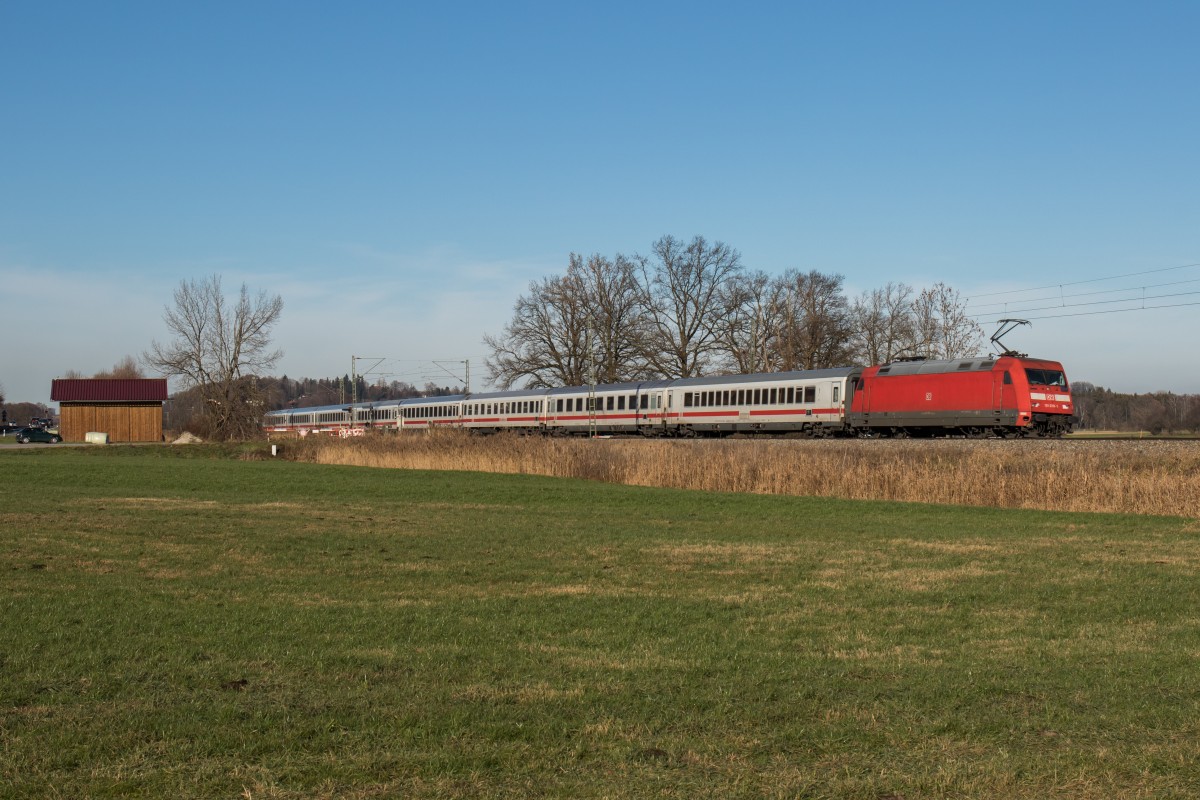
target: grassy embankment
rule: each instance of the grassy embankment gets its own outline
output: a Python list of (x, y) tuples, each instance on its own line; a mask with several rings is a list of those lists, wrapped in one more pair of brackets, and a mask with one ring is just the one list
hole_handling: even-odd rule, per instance
[(5, 452), (0, 462), (0, 797), (594, 797), (1031, 798), (1196, 797), (1200, 699), (1194, 679), (1200, 647), (1200, 530), (1192, 519), (993, 510), (676, 491), (523, 476), (371, 470), (269, 461), (171, 457), (207, 449)]
[(1029, 509), (1175, 515), (1200, 518), (1200, 441), (1157, 441), (1079, 442), (1048, 440), (822, 440), (600, 440), (506, 436), (480, 437), (447, 430), (434, 435), (370, 436), (347, 440), (316, 437), (282, 444), (289, 456), (318, 463), (413, 469), (460, 470), (582, 478), (614, 483), (705, 491), (794, 495)]

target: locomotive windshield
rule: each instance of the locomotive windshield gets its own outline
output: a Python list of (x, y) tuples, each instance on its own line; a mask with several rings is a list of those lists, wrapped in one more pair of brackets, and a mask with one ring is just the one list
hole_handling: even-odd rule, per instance
[(1027, 368), (1026, 371), (1028, 381), (1030, 385), (1044, 386), (1058, 386), (1065, 390), (1067, 389), (1067, 384), (1065, 376), (1063, 372), (1059, 370), (1032, 368)]

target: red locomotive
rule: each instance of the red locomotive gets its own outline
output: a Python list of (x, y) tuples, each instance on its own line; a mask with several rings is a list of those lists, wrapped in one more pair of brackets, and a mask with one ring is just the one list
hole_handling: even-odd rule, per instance
[(847, 419), (848, 427), (861, 433), (890, 436), (965, 434), (969, 436), (1010, 435), (1057, 436), (1071, 432), (1074, 409), (1063, 367), (1059, 362), (1007, 355), (994, 359), (927, 360), (902, 361), (866, 368), (855, 380)]

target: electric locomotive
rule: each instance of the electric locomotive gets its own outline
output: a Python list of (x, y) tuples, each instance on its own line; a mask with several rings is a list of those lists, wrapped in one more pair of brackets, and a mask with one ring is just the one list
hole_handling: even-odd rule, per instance
[(1063, 366), (1057, 362), (1013, 354), (993, 359), (922, 360), (902, 361), (866, 368), (854, 381), (853, 394), (848, 403), (847, 425), (861, 435), (908, 436), (965, 435), (975, 437), (994, 435), (1056, 437), (1072, 431), (1074, 408)]

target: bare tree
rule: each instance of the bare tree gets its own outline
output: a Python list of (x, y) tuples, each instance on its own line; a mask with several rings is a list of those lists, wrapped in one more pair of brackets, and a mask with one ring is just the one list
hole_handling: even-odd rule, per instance
[(884, 364), (902, 355), (910, 354), (914, 346), (913, 288), (905, 284), (888, 283), (885, 287), (864, 292), (852, 305), (850, 312), (852, 330), (850, 344), (853, 359), (862, 365)]
[(727, 365), (731, 371), (744, 374), (766, 372), (777, 368), (779, 339), (783, 326), (784, 293), (781, 283), (762, 271), (741, 274), (729, 282), (727, 305), (732, 309), (723, 342), (727, 357)]
[(929, 358), (952, 359), (977, 355), (982, 345), (983, 329), (965, 313), (965, 303), (957, 291), (941, 282), (920, 292), (913, 304), (914, 324), (914, 355), (923, 355)]
[(647, 373), (641, 345), (645, 330), (645, 320), (639, 300), (639, 288), (636, 264), (620, 253), (612, 260), (594, 254), (585, 263), (580, 256), (572, 254), (569, 273), (581, 276), (589, 313), (592, 355), (594, 360), (594, 379), (599, 383), (614, 383), (644, 377)]
[(258, 373), (270, 369), (282, 355), (282, 350), (271, 350), (271, 332), (283, 309), (282, 297), (261, 291), (252, 299), (245, 283), (234, 301), (227, 300), (222, 290), (220, 275), (214, 275), (200, 281), (182, 281), (174, 293), (173, 304), (165, 307), (163, 319), (173, 339), (165, 345), (154, 341), (142, 358), (146, 365), (164, 376), (182, 378), (186, 386), (199, 390), (208, 435), (215, 438), (234, 439), (249, 437), (257, 431), (262, 412), (262, 394), (256, 378)]
[(566, 274), (531, 283), (529, 294), (517, 298), (513, 317), (500, 336), (485, 335), (484, 344), (491, 350), (486, 362), (490, 382), (507, 390), (523, 380), (526, 387), (611, 383), (640, 377), (646, 371), (640, 355), (641, 321), (637, 278), (633, 262), (619, 254), (614, 260), (596, 254), (586, 259), (571, 253)]
[(485, 362), (490, 382), (503, 389), (509, 389), (524, 379), (527, 388), (548, 387), (558, 385), (582, 385), (587, 371), (589, 359), (586, 353), (589, 319), (584, 297), (577, 278), (568, 275), (547, 278), (531, 283), (529, 293), (518, 298), (514, 306), (514, 315), (500, 336), (485, 335), (483, 340), (490, 353)]
[(783, 326), (779, 349), (779, 368), (784, 370), (829, 368), (844, 365), (849, 359), (849, 341), (851, 333), (849, 306), (842, 290), (843, 275), (828, 275), (815, 271), (804, 273), (791, 269), (780, 278), (783, 295)]
[(638, 257), (643, 310), (647, 325), (642, 351), (651, 370), (660, 376), (691, 377), (705, 374), (719, 358), (735, 306), (730, 303), (737, 296), (729, 291), (730, 284), (742, 271), (740, 253), (720, 241), (710, 244), (699, 235), (686, 245), (668, 234), (652, 244), (653, 263), (646, 257)]
[(113, 366), (110, 370), (97, 372), (93, 377), (95, 379), (140, 379), (145, 377), (144, 373), (133, 356), (127, 355)]

